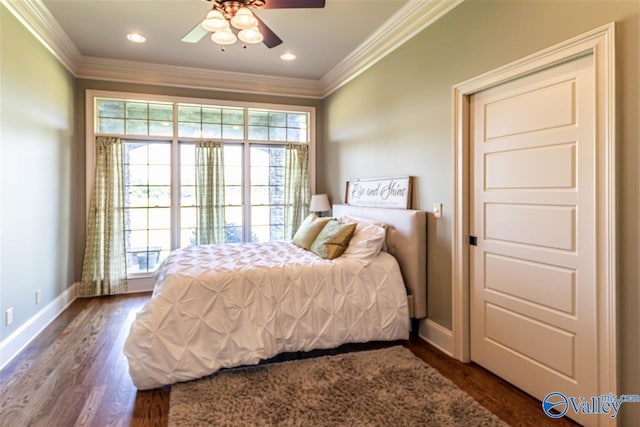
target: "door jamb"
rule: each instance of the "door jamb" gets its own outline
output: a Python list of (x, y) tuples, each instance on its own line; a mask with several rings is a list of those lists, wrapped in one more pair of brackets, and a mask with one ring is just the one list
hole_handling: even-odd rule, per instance
[[(453, 169), (454, 173), (452, 249), (452, 332), (454, 339), (453, 357), (465, 362), (470, 361), (470, 347), (469, 302), (470, 298), (469, 257), (470, 184), (469, 155), (469, 104), (471, 95), (480, 91), (585, 55), (592, 54), (594, 59), (596, 102), (595, 116), (596, 172), (596, 240), (597, 254), (596, 285), (598, 361), (598, 390), (601, 394), (616, 393), (618, 388), (617, 367), (616, 271), (615, 128), (615, 26), (613, 22), (489, 72), (453, 86)], [(609, 425), (617, 424), (614, 418)]]

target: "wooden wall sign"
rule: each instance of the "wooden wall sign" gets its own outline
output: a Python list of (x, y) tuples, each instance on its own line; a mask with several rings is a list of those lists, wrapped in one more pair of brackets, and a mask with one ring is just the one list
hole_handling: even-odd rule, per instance
[(409, 176), (403, 177), (364, 179), (347, 181), (346, 188), (345, 203), (354, 206), (374, 207), (402, 209), (411, 209), (413, 184), (413, 177)]

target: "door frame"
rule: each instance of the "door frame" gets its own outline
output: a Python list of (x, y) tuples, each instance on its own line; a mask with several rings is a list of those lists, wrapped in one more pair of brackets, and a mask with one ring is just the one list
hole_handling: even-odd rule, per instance
[[(452, 318), (453, 356), (464, 362), (470, 361), (470, 279), (469, 275), (470, 173), (470, 153), (469, 107), (471, 95), (478, 92), (576, 58), (592, 54), (594, 59), (596, 101), (595, 118), (596, 170), (596, 221), (597, 273), (596, 282), (597, 292), (598, 392), (603, 393), (617, 393), (618, 387), (617, 369), (616, 266), (615, 107), (615, 25), (613, 22), (453, 86), (453, 169), (454, 173), (452, 251)], [(610, 419), (610, 425), (615, 425), (617, 421)]]

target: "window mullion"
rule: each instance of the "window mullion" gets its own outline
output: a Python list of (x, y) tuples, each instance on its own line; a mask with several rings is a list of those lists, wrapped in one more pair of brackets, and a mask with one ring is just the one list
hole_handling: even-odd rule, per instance
[(178, 138), (178, 108), (176, 102), (173, 105), (173, 134), (171, 150), (171, 250), (180, 247), (180, 230), (181, 220), (180, 216), (181, 194), (180, 153), (180, 148)]
[(243, 143), (243, 188), (243, 222), (244, 242), (251, 242), (251, 181), (250, 173), (251, 171), (250, 158), (250, 145), (246, 139)]

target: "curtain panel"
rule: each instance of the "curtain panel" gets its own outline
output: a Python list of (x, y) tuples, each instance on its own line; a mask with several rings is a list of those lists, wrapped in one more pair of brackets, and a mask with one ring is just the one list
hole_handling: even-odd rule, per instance
[(196, 244), (200, 245), (225, 243), (225, 194), (224, 171), (224, 146), (221, 142), (207, 141), (200, 141), (195, 143), (196, 167), (196, 214), (197, 218), (196, 229)]
[(285, 192), (284, 196), (285, 210), (285, 239), (291, 239), (304, 219), (308, 214), (310, 193), (309, 186), (309, 177), (308, 162), (309, 154), (307, 145), (299, 144), (287, 144), (285, 152)]
[(87, 231), (87, 238), (84, 257), (80, 295), (86, 296), (111, 295), (127, 291), (127, 278), (126, 255), (124, 201), (124, 144), (120, 138), (108, 137), (96, 137), (96, 162), (94, 186), (90, 204)]

